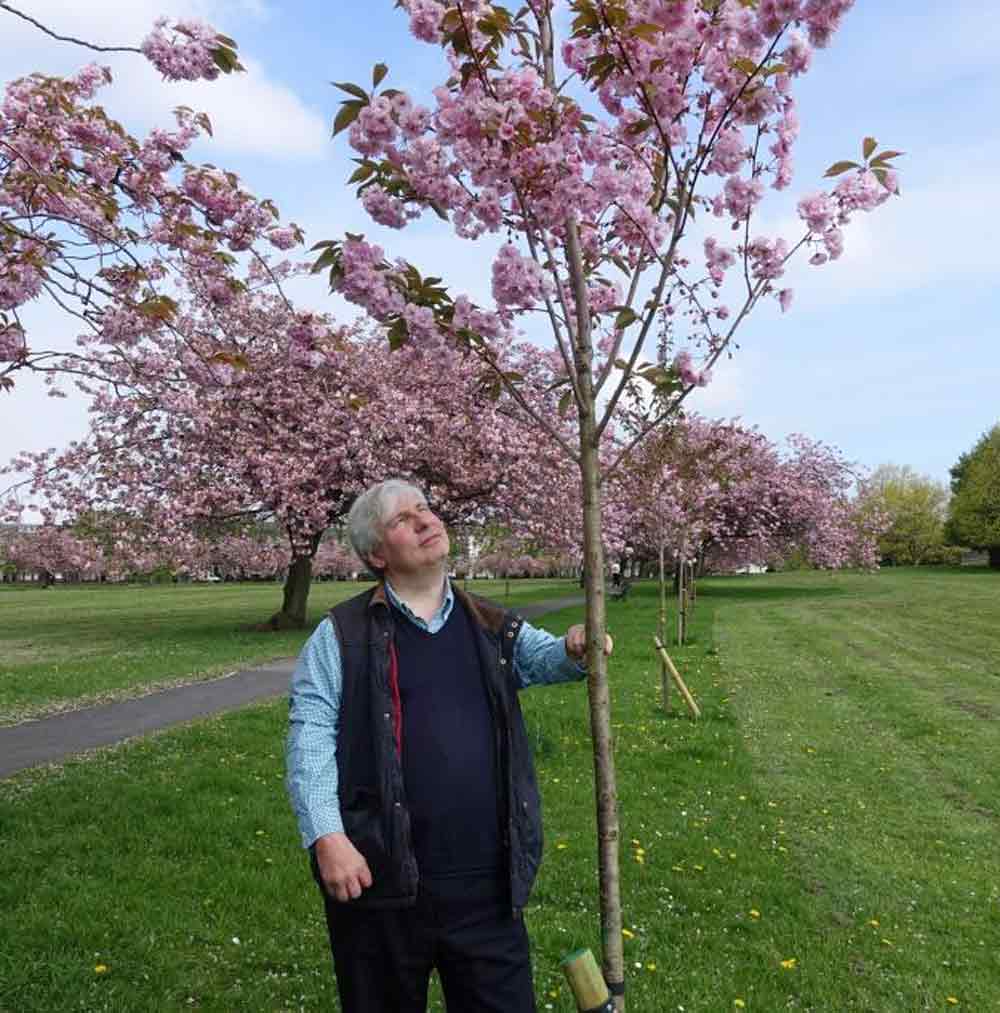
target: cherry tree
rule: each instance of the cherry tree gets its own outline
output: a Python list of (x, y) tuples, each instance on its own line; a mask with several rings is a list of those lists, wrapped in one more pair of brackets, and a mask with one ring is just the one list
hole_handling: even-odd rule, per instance
[(44, 587), (53, 583), (57, 575), (67, 580), (97, 579), (104, 570), (104, 559), (99, 547), (89, 540), (78, 536), (67, 528), (54, 525), (40, 525), (33, 529), (16, 534), (8, 540), (2, 551), (6, 562), (17, 571), (35, 573), (40, 577)]
[(756, 444), (756, 453), (748, 459), (741, 481), (733, 482), (720, 504), (718, 524), (701, 543), (701, 551), (717, 566), (724, 563), (730, 567), (754, 562), (778, 565), (795, 553), (813, 566), (829, 569), (857, 566), (874, 569), (878, 555), (877, 541), (884, 520), (875, 514), (866, 514), (856, 492), (859, 473), (835, 448), (796, 433), (786, 439), (786, 451), (764, 440)]
[(98, 360), (107, 383), (91, 386), (90, 434), (63, 451), (19, 455), (8, 469), (30, 474), (21, 491), (50, 519), (100, 515), (112, 529), (115, 557), (148, 556), (154, 543), (159, 557), (193, 570), (212, 569), (204, 555), (225, 537), (267, 522), (284, 535), (289, 553), (282, 607), (269, 621), (270, 628), (304, 625), (314, 562), (326, 532), (342, 519), (358, 491), (387, 476), (405, 475), (421, 483), (450, 523), (505, 523), (526, 531), (558, 530), (572, 520), (560, 488), (572, 484), (555, 448), (541, 445), (512, 412), (507, 397), (493, 398), (483, 390), (481, 362), (464, 351), (447, 345), (434, 355), (417, 346), (391, 351), (381, 330), (338, 326), (329, 318), (293, 311), (281, 296), (235, 290), (220, 307), (212, 293), (203, 291), (174, 314), (173, 326), (127, 350), (118, 349)]
[[(793, 296), (780, 282), (790, 258), (800, 252), (818, 266), (842, 253), (843, 228), (855, 212), (872, 210), (897, 190), (891, 152), (866, 139), (860, 162), (837, 162), (829, 174), (847, 174), (834, 188), (809, 194), (797, 206), (803, 229), (793, 238), (760, 235), (752, 223), (767, 190), (788, 187), (798, 124), (792, 84), (810, 66), (813, 48), (827, 45), (851, 2), (841, 0), (570, 0), (568, 29), (559, 40), (553, 0), (531, 0), (515, 14), (486, 0), (400, 0), (416, 38), (443, 49), (448, 73), (427, 106), (396, 88), (381, 88), (388, 68), (376, 64), (370, 88), (347, 82), (337, 85), (347, 95), (334, 122), (360, 156), (353, 179), (373, 220), (400, 229), (430, 211), (448, 220), (459, 237), (473, 241), (490, 232), (507, 235), (492, 267), (493, 306), (482, 307), (407, 263), (387, 258), (382, 248), (356, 235), (320, 244), (317, 268), (328, 270), (331, 287), (384, 323), (394, 344), (448, 341), (474, 349), (537, 426), (558, 444), (579, 470), (587, 593), (588, 665), (595, 761), (604, 971), (616, 993), (624, 978), (618, 874), (618, 825), (604, 641), (605, 617), (601, 523), (601, 438), (617, 428), (626, 433), (619, 458), (674, 414), (693, 387), (705, 383), (745, 317), (765, 298), (775, 298), (787, 310)], [(572, 442), (553, 426), (553, 417), (532, 410), (522, 375), (507, 370), (494, 349), (521, 322), (544, 328), (551, 348), (538, 354), (579, 423)], [(695, 242), (694, 218), (708, 235)]]
[(609, 479), (607, 500), (617, 506), (617, 516), (627, 518), (629, 539), (639, 551), (659, 557), (661, 592), (661, 640), (665, 625), (665, 573), (668, 561), (680, 573), (685, 561), (704, 560), (731, 568), (749, 563), (778, 563), (796, 551), (815, 566), (833, 569), (851, 565), (873, 566), (877, 553), (877, 517), (862, 525), (854, 489), (857, 471), (833, 448), (798, 435), (790, 437), (785, 452), (757, 431), (734, 422), (712, 421), (689, 415), (646, 440), (633, 454), (630, 467)]

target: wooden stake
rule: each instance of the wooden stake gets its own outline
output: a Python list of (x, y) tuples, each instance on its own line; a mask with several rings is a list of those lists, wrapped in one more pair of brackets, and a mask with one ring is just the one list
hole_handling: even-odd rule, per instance
[(579, 1011), (600, 1011), (613, 1009), (610, 992), (593, 955), (590, 949), (580, 949), (563, 958), (561, 964)]
[[(665, 578), (665, 551), (662, 543), (659, 550), (660, 611), (659, 615), (658, 634), (661, 640), (665, 640), (667, 636), (667, 598)], [(670, 680), (668, 671), (661, 659), (661, 684), (662, 704), (664, 711), (669, 712), (670, 708)]]
[(677, 640), (678, 646), (683, 645), (685, 640), (686, 626), (685, 603), (685, 560), (680, 556), (678, 564), (678, 615)]
[(654, 637), (654, 642), (661, 659), (667, 666), (674, 681), (685, 700), (693, 716), (698, 719), (701, 715), (699, 708), (688, 688), (673, 663), (659, 637)]

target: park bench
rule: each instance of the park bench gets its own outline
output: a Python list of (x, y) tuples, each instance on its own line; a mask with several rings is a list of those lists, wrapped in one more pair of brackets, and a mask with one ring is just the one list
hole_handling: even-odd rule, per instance
[(608, 593), (610, 598), (620, 600), (626, 599), (631, 588), (631, 581), (624, 577), (617, 586), (613, 585), (609, 588)]

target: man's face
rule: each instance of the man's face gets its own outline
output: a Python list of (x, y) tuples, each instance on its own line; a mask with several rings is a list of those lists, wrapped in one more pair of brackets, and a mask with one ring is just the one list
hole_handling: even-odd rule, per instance
[(373, 564), (386, 570), (390, 577), (394, 574), (415, 574), (428, 569), (437, 569), (449, 555), (450, 543), (443, 523), (432, 511), (422, 496), (415, 493), (404, 493), (391, 502), (382, 523), (382, 536), (379, 546), (370, 554)]

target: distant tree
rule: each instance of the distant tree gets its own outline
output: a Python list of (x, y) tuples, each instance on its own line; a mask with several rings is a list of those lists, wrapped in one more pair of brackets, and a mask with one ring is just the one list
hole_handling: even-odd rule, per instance
[(1000, 569), (1000, 422), (980, 438), (973, 448), (962, 456), (951, 470), (952, 482), (952, 497), (948, 514), (947, 531), (950, 541), (988, 551), (990, 567)]
[(861, 510), (877, 510), (885, 515), (886, 527), (878, 542), (881, 561), (901, 565), (916, 565), (940, 558), (940, 549), (944, 542), (944, 524), (949, 494), (944, 485), (918, 473), (909, 467), (887, 463), (879, 466), (865, 483), (859, 497)]

